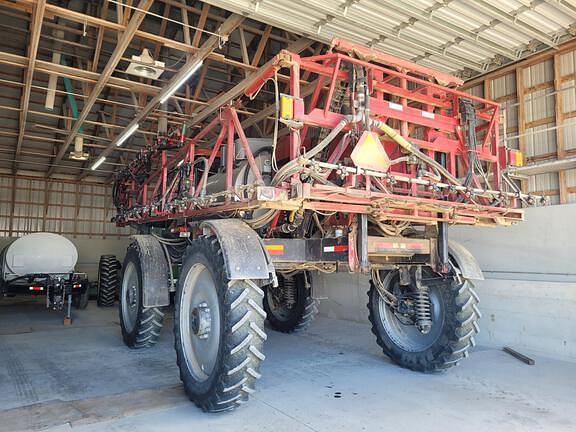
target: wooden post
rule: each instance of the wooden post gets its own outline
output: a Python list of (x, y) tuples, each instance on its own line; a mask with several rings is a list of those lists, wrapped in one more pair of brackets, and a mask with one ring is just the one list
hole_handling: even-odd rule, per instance
[[(524, 68), (519, 66), (516, 70), (516, 92), (518, 103), (518, 110), (517, 115), (518, 123), (519, 149), (522, 153), (525, 161), (527, 156), (526, 153), (525, 136), (524, 136), (526, 128), (525, 125), (524, 79), (523, 74)], [(528, 189), (528, 185), (526, 180), (520, 180), (522, 193), (526, 193)]]
[[(560, 61), (560, 54), (554, 54), (554, 80), (555, 102), (555, 115), (557, 155), (558, 160), (565, 158), (564, 138), (563, 119), (563, 110), (561, 78)], [(558, 171), (559, 188), (560, 204), (567, 204), (567, 184), (564, 170)]]

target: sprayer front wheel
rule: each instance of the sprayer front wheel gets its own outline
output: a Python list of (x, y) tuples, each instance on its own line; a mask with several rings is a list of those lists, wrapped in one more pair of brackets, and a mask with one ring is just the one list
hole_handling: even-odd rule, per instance
[(260, 378), (260, 365), (265, 358), (263, 347), (266, 336), (264, 329), (265, 312), (262, 308), (263, 292), (253, 280), (229, 280), (226, 275), (224, 262), (217, 237), (201, 237), (193, 242), (187, 249), (176, 295), (175, 320), (175, 346), (180, 374), (188, 397), (205, 411), (215, 412), (232, 410), (245, 401), (254, 390), (256, 380)]

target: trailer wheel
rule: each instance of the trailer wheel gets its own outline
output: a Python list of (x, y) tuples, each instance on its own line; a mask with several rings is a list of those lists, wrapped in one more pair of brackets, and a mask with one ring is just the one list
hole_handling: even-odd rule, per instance
[(119, 314), (123, 340), (128, 347), (136, 349), (149, 347), (155, 345), (158, 339), (163, 325), (164, 313), (162, 309), (157, 307), (143, 307), (142, 272), (142, 267), (137, 249), (131, 245), (128, 249), (123, 266)]
[(89, 300), (89, 291), (87, 288), (84, 292), (73, 297), (73, 304), (75, 308), (80, 310), (85, 309), (87, 308)]
[(261, 308), (263, 292), (252, 280), (229, 280), (226, 275), (223, 255), (216, 237), (201, 237), (193, 242), (186, 251), (176, 296), (175, 321), (175, 346), (181, 379), (188, 397), (198, 406), (208, 412), (228, 411), (247, 401), (249, 394), (253, 393), (256, 380), (260, 378), (259, 365), (265, 358), (263, 344), (267, 337), (264, 329), (265, 311)]
[[(369, 319), (372, 325), (372, 331), (384, 353), (400, 366), (416, 371), (427, 372), (447, 369), (457, 365), (459, 361), (468, 356), (468, 349), (475, 345), (474, 336), (479, 330), (477, 322), (481, 315), (476, 305), (479, 300), (469, 280), (458, 284), (454, 279), (447, 282), (430, 286), (430, 297), (432, 308), (432, 325), (428, 333), (421, 333), (414, 324), (404, 322), (381, 295), (372, 280), (368, 296)], [(388, 292), (399, 292), (399, 275), (397, 271), (389, 271), (383, 279), (383, 284)]]
[(108, 307), (114, 305), (118, 286), (118, 277), (119, 263), (114, 255), (104, 255), (100, 257), (98, 273), (97, 298), (97, 305), (101, 307)]
[(267, 314), (267, 320), (271, 327), (275, 330), (286, 333), (301, 331), (305, 330), (311, 324), (318, 312), (318, 308), (316, 300), (311, 297), (311, 290), (307, 282), (307, 275), (303, 272), (290, 276), (284, 276), (278, 273), (278, 287), (267, 286), (265, 290), (264, 307)]

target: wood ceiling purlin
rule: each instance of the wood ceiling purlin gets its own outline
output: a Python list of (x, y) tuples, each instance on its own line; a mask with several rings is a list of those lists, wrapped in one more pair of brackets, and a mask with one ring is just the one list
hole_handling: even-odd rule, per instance
[[(77, 179), (96, 174), (87, 168), (133, 118), (135, 107), (138, 113), (148, 101), (158, 95), (180, 68), (178, 61), (183, 55), (190, 58), (199, 52), (205, 39), (204, 30), (215, 32), (231, 14), (223, 10), (206, 4), (194, 7), (181, 0), (141, 0), (141, 4), (151, 3), (147, 8), (137, 8), (152, 11), (161, 17), (145, 15), (135, 29), (129, 27), (138, 10), (128, 7), (132, 2), (120, 9), (107, 0), (98, 5), (80, 11), (43, 0), (17, 0), (0, 5), (0, 10), (15, 16), (17, 25), (28, 24), (29, 28), (11, 32), (0, 24), (0, 32), (8, 35), (6, 49), (0, 50), (0, 65), (9, 72), (0, 78), (0, 86), (28, 94), (25, 121), (21, 120), (19, 126), (32, 127), (33, 131), (9, 127), (0, 128), (0, 137), (15, 140), (11, 150), (24, 156), (20, 170), (41, 169), (33, 157), (42, 158), (47, 176), (73, 170), (83, 173)], [(112, 148), (115, 156), (109, 161), (111, 166), (125, 163), (150, 138), (156, 134), (156, 122), (164, 115), (170, 125), (177, 125), (204, 111), (216, 97), (227, 92), (266, 62), (275, 51), (292, 43), (299, 36), (259, 23), (244, 20), (222, 49), (211, 52), (191, 84), (186, 98), (184, 88), (172, 98), (168, 110), (158, 107), (145, 116), (141, 132), (134, 137), (131, 148)], [(150, 49), (155, 59), (167, 62), (161, 81), (140, 79), (122, 72), (133, 54), (139, 54), (143, 47)], [(74, 85), (73, 97), (78, 101), (81, 112), (77, 120), (64, 109), (68, 95), (60, 80), (55, 92), (57, 98), (53, 113), (44, 110), (44, 98), (48, 89), (47, 79), (51, 74), (70, 79)], [(70, 146), (84, 124), (84, 146), (93, 156), (85, 163), (68, 160), (67, 156)], [(10, 92), (2, 91), (0, 95), (0, 112), (7, 113), (9, 120), (25, 105)], [(53, 35), (53, 30), (63, 30), (65, 35), (58, 50), (68, 61), (62, 64), (51, 61), (57, 39)], [(37, 38), (36, 55), (21, 54), (19, 47), (26, 46), (25, 38)], [(260, 112), (262, 104), (252, 104), (239, 110), (245, 120)], [(44, 24), (34, 33), (34, 23), (38, 21), (34, 12), (43, 5)], [(114, 49), (120, 35), (120, 41), (130, 34), (124, 50)], [(133, 92), (140, 102), (137, 108), (131, 98)], [(279, 81), (288, 82), (288, 76), (279, 75)], [(23, 72), (23, 76), (11, 72), (19, 69)], [(14, 169), (19, 163), (18, 158), (14, 158)], [(308, 40), (304, 50), (314, 42)], [(34, 77), (27, 80), (25, 76), (32, 73)], [(116, 116), (108, 115), (115, 110)]]

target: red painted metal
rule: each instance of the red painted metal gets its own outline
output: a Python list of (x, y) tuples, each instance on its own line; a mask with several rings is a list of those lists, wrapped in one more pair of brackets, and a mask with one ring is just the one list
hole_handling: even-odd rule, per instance
[[(115, 220), (119, 225), (149, 223), (184, 218), (193, 218), (257, 208), (273, 208), (276, 212), (267, 229), (270, 236), (280, 223), (280, 214), (297, 208), (326, 212), (365, 213), (382, 220), (398, 220), (421, 224), (439, 222), (494, 225), (522, 221), (523, 211), (516, 208), (516, 199), (489, 200), (484, 196), (475, 198), (473, 193), (436, 188), (432, 182), (427, 186), (395, 178), (422, 179), (422, 173), (395, 140), (379, 132), (381, 143), (391, 160), (398, 159), (385, 175), (377, 176), (359, 172), (353, 173), (332, 167), (319, 169), (315, 178), (323, 178), (332, 184), (302, 182), (299, 173), (281, 180), (273, 188), (261, 189), (265, 184), (235, 107), (240, 105), (236, 102), (223, 105), (215, 118), (190, 138), (179, 132), (163, 137), (146, 149), (117, 176), (114, 199), (119, 212)], [(481, 187), (496, 191), (501, 189), (502, 161), (507, 160), (499, 143), (499, 110), (498, 103), (469, 95), (441, 83), (453, 86), (462, 83), (459, 79), (379, 52), (336, 40), (327, 54), (304, 58), (283, 50), (248, 82), (244, 92), (244, 96), (259, 97), (259, 90), (283, 68), (291, 78), (285, 91), (295, 99), (294, 117), (288, 124), (288, 134), (279, 140), (276, 147), (277, 163), (280, 168), (317, 144), (320, 133), (311, 131), (320, 128), (327, 134), (346, 116), (340, 107), (333, 109), (331, 105), (339, 81), (349, 82), (353, 68), (362, 68), (367, 78), (369, 117), (391, 127), (432, 159), (445, 160), (445, 168), (455, 179), (466, 176), (469, 149), (461, 127), (460, 102), (464, 98), (476, 104), (477, 157), (490, 175), (490, 184)], [(349, 157), (360, 135), (369, 128), (361, 122), (348, 124), (316, 159), (337, 166), (350, 165)], [(250, 170), (256, 180), (250, 193), (238, 192), (234, 186), (234, 148), (238, 144), (242, 147)], [(223, 146), (228, 156), (224, 167), (226, 190), (217, 196), (203, 196), (205, 169), (213, 173), (216, 159), (221, 158)], [(300, 100), (303, 70), (317, 75), (317, 83), (310, 97)], [(274, 198), (264, 200), (258, 198), (257, 189)], [(480, 187), (480, 179), (474, 178), (471, 187)], [(205, 166), (198, 158), (209, 156)], [(346, 105), (347, 113), (358, 108)], [(440, 184), (449, 182), (443, 175)]]

